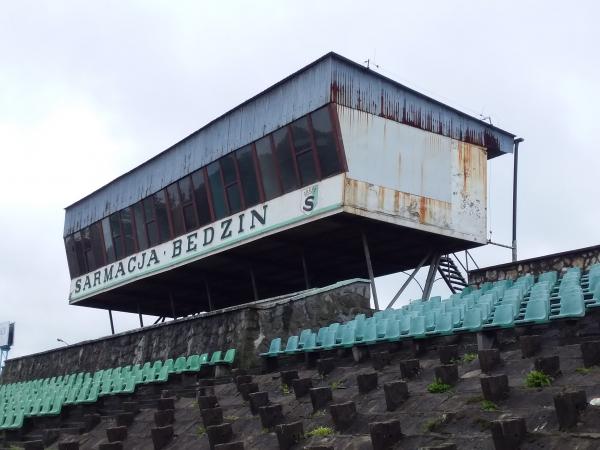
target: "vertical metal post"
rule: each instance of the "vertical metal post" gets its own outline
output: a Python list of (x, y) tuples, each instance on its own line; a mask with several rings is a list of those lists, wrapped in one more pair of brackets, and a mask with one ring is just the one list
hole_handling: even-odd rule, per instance
[(174, 297), (172, 293), (173, 292), (169, 292), (169, 296), (171, 309), (173, 319), (177, 318), (176, 317), (174, 302)]
[(254, 299), (256, 302), (259, 298), (258, 297), (258, 294), (256, 282), (254, 273), (252, 268), (249, 269), (250, 274), (252, 287)]
[(430, 296), (434, 281), (435, 281), (435, 275), (438, 269), (441, 255), (434, 255), (431, 260), (431, 262), (425, 284), (423, 292), (423, 296), (422, 300), (428, 300)]
[(302, 249), (301, 257), (303, 270), (304, 277), (305, 283), (305, 287), (306, 289), (310, 289), (310, 284), (308, 274), (307, 266), (306, 262), (304, 249)]
[(144, 327), (142, 315), (140, 309), (139, 303), (138, 302), (137, 307), (139, 319), (141, 329), (142, 328)]
[(205, 288), (208, 302), (209, 312), (213, 310), (212, 302), (211, 297), (210, 291), (208, 283), (206, 279), (204, 279)]
[(367, 265), (368, 273), (370, 280), (373, 293), (374, 301), (375, 310), (379, 310), (379, 304), (378, 299), (373, 272), (370, 254), (367, 238), (365, 232), (361, 231), (362, 242)]
[(114, 326), (112, 312), (113, 311), (109, 309), (108, 312), (109, 312), (109, 316), (111, 329), (111, 334), (115, 335)]
[(513, 160), (514, 164), (513, 179), (513, 200), (512, 235), (512, 262), (517, 261), (517, 191), (518, 169), (518, 154), (519, 144), (525, 140), (522, 138), (518, 138), (514, 140), (514, 149)]

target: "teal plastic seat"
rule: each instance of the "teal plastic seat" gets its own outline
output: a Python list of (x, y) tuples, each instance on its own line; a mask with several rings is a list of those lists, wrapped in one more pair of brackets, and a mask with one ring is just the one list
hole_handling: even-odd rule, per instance
[(380, 320), (376, 323), (377, 339), (379, 340), (385, 338), (388, 321), (393, 319), (386, 319), (388, 318)]
[(385, 331), (384, 340), (391, 342), (398, 341), (400, 338), (400, 325), (398, 320), (392, 319), (388, 319)]
[(524, 319), (515, 322), (518, 323), (532, 322), (539, 323), (544, 323), (548, 321), (549, 309), (549, 305), (547, 300), (539, 299), (531, 299), (527, 302), (526, 309)]
[(485, 328), (490, 327), (510, 327), (514, 326), (514, 319), (515, 315), (513, 303), (505, 303), (504, 302), (500, 304), (495, 308), (494, 315), (492, 322), (484, 326)]
[(301, 349), (305, 346), (312, 333), (313, 332), (309, 329), (304, 329), (300, 334), (298, 345), (298, 348)]
[(560, 303), (560, 309), (558, 314), (554, 316), (551, 316), (551, 319), (575, 317), (583, 317), (585, 314), (585, 303), (583, 293), (579, 290), (570, 290), (561, 295)]
[(333, 329), (329, 329), (326, 334), (323, 343), (322, 348), (326, 350), (333, 349), (336, 345), (336, 333), (337, 329), (335, 328)]
[(187, 366), (187, 360), (185, 356), (180, 356), (175, 360), (174, 369), (175, 373), (176, 373), (180, 374), (186, 370)]
[(169, 358), (164, 362), (162, 367), (161, 370), (165, 368), (165, 367), (169, 374), (174, 373), (174, 363), (173, 359)]
[(377, 324), (375, 320), (370, 320), (368, 319), (365, 324), (365, 328), (364, 335), (362, 341), (365, 344), (374, 344), (377, 340)]
[[(284, 354), (288, 354), (289, 355), (297, 353), (298, 349), (299, 336), (290, 336), (288, 338), (286, 346), (283, 352)], [(331, 332), (335, 333), (335, 330)]]
[(185, 372), (198, 372), (201, 368), (200, 359), (200, 355), (196, 354), (192, 355), (187, 358)]
[(263, 353), (260, 354), (261, 357), (274, 357), (278, 356), (281, 351), (281, 338), (279, 337), (273, 339), (270, 344), (269, 350), (267, 352)]
[(399, 322), (400, 334), (403, 335), (407, 335), (410, 331), (410, 316), (404, 316), (400, 318)]
[(316, 345), (317, 347), (322, 346), (323, 343), (325, 339), (325, 337), (328, 331), (328, 327), (321, 327), (318, 331), (316, 337)]
[(222, 362), (222, 352), (219, 350), (214, 352), (213, 353), (209, 362), (209, 365), (215, 365)]
[(425, 336), (425, 316), (416, 316), (410, 318), (410, 328), (409, 335), (410, 337), (417, 338)]
[(311, 334), (306, 341), (305, 345), (304, 345), (302, 350), (305, 352), (310, 352), (314, 351), (318, 348), (316, 344), (316, 340), (317, 334), (315, 333), (311, 333)]
[(425, 331), (432, 331), (435, 327), (436, 317), (437, 315), (435, 311), (425, 311), (424, 315)]
[(235, 360), (236, 353), (236, 349), (232, 348), (227, 350), (223, 359), (223, 363), (229, 365), (233, 365), (233, 364)]
[(452, 315), (445, 313), (440, 313), (437, 317), (434, 330), (427, 333), (428, 334), (441, 334), (445, 335), (447, 334), (451, 334), (453, 330)]
[(462, 327), (458, 330), (463, 331), (476, 331), (482, 329), (482, 317), (480, 309), (477, 307), (466, 310), (464, 313), (464, 317), (462, 323)]
[(351, 324), (347, 324), (343, 331), (342, 340), (340, 344), (341, 347), (345, 348), (349, 348), (355, 345), (355, 323)]

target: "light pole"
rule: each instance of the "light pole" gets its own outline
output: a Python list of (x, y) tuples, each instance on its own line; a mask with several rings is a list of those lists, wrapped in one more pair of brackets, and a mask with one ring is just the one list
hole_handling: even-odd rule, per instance
[(62, 343), (68, 346), (71, 345), (67, 343), (67, 342), (60, 338), (57, 338), (57, 341)]

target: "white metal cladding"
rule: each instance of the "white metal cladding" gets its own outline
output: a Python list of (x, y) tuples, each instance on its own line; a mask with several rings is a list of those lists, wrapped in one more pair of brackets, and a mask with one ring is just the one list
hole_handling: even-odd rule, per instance
[(67, 208), (63, 236), (69, 235), (156, 192), (184, 176), (328, 103), (333, 102), (439, 134), (486, 147), (489, 156), (512, 152), (513, 135), (498, 129), (422, 95), (331, 52), (220, 117), (175, 145)]
[(346, 211), (396, 224), (484, 244), (486, 236), (487, 161), (486, 152), (484, 148), (401, 124), (394, 121), (348, 108), (337, 106), (348, 166), (344, 202)]

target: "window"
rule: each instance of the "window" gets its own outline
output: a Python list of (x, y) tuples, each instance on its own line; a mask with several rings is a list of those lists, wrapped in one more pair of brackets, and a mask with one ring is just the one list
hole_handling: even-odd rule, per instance
[(287, 126), (273, 133), (274, 144), (276, 151), (276, 155), (280, 171), (284, 194), (285, 193), (298, 189), (299, 185), (297, 178), (296, 173), (295, 163), (289, 139)]
[(125, 256), (120, 223), (119, 216), (119, 211), (109, 216), (110, 227), (113, 245), (115, 253), (116, 259), (117, 261)]
[(70, 235), (65, 238), (65, 245), (68, 265), (69, 269), (70, 277), (74, 278), (80, 275), (79, 265), (78, 264), (75, 243), (74, 235)]
[(267, 136), (256, 142), (256, 150), (265, 198), (265, 200), (269, 200), (278, 196), (281, 195), (281, 188), (271, 144), (271, 140), (269, 136)]
[(194, 192), (194, 196), (196, 203), (196, 208), (198, 219), (198, 226), (204, 225), (212, 221), (211, 213), (207, 191), (207, 187), (205, 177), (205, 173), (202, 168), (191, 175)]
[(95, 263), (94, 267), (91, 267), (90, 270), (93, 270), (106, 264), (102, 238), (102, 229), (101, 222), (96, 222), (90, 226), (90, 236), (92, 252), (94, 256)]
[(314, 112), (310, 115), (314, 134), (315, 143), (321, 170), (321, 177), (324, 178), (341, 172), (341, 165), (335, 139), (329, 108), (325, 107)]
[(243, 207), (238, 180), (235, 155), (230, 154), (220, 159), (220, 167), (221, 167), (225, 191), (230, 214), (240, 211)]
[(170, 239), (171, 236), (169, 223), (169, 219), (167, 211), (166, 194), (165, 189), (153, 194), (153, 202), (154, 204), (156, 221), (158, 228), (160, 242), (164, 242)]
[(173, 225), (173, 232), (174, 236), (178, 236), (185, 233), (185, 226), (184, 222), (182, 206), (179, 193), (178, 183), (174, 183), (167, 187), (167, 193), (168, 197), (171, 216), (171, 220)]
[(79, 270), (80, 275), (88, 272), (83, 247), (81, 232), (77, 232), (73, 234), (74, 240), (74, 244), (77, 262)]
[(291, 124), (291, 128), (293, 141), (297, 164), (302, 186), (305, 186), (314, 183), (318, 178), (317, 170), (315, 166), (315, 163), (312, 144), (312, 139), (310, 133), (309, 125), (307, 116), (297, 120)]
[(135, 253), (136, 249), (136, 245), (133, 227), (133, 218), (132, 209), (133, 208), (129, 207), (122, 210), (121, 211), (120, 215), (123, 237), (125, 256)]
[(108, 265), (116, 260), (114, 247), (112, 241), (111, 230), (109, 221), (109, 217), (105, 217), (102, 221), (102, 226), (104, 245), (105, 245), (106, 259)]
[(144, 199), (143, 202), (144, 215), (145, 217), (149, 248), (156, 245), (160, 242), (157, 222), (155, 218), (154, 205), (153, 196)]
[(147, 234), (146, 231), (146, 220), (144, 216), (144, 211), (142, 202), (140, 201), (133, 206), (133, 210), (135, 222), (136, 234), (136, 238), (138, 245), (138, 252), (146, 249), (149, 247)]
[(250, 144), (236, 152), (236, 156), (238, 165), (242, 189), (246, 207), (258, 204), (260, 201), (260, 195), (258, 183), (256, 175), (254, 156), (253, 148)]
[(215, 219), (220, 219), (224, 217), (228, 214), (227, 206), (225, 200), (223, 183), (221, 177), (221, 173), (219, 165), (219, 161), (216, 161), (207, 166), (207, 171), (211, 194), (212, 203), (215, 216)]
[(179, 190), (181, 197), (181, 205), (183, 216), (184, 226), (186, 233), (198, 227), (197, 224), (196, 212), (194, 202), (194, 194), (191, 177), (187, 176), (178, 181)]

